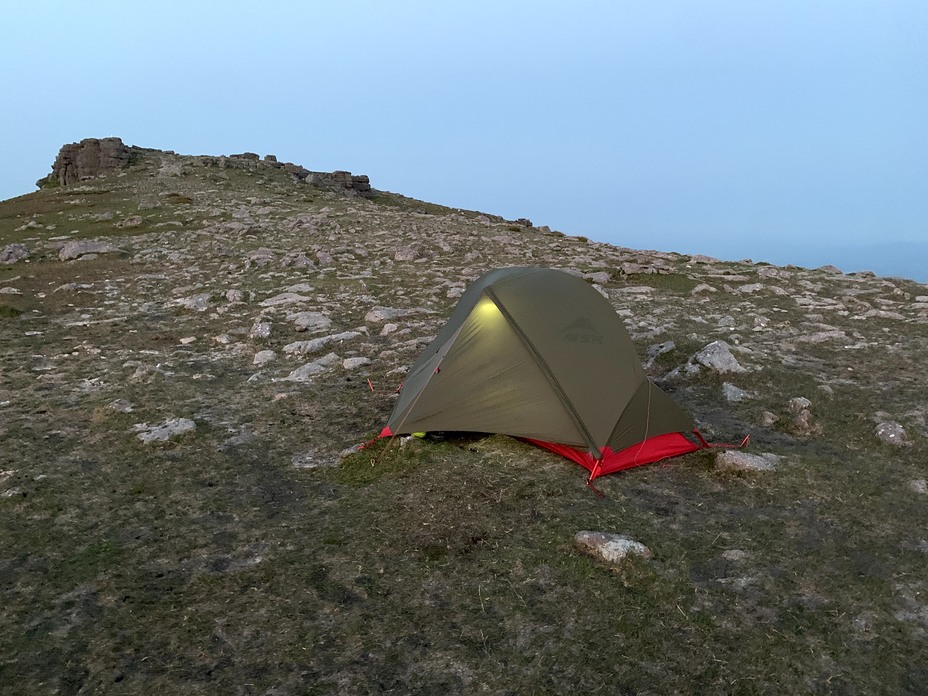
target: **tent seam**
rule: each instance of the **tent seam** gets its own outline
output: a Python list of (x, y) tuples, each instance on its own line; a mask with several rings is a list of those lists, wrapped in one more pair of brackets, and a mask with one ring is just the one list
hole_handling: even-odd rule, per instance
[(496, 294), (491, 288), (487, 288), (483, 291), (492, 300), (506, 320), (509, 325), (527, 348), (533, 359), (566, 408), (578, 429), (585, 438), (590, 448), (601, 457), (601, 450), (587, 428), (572, 402), (533, 343), (517, 323)]

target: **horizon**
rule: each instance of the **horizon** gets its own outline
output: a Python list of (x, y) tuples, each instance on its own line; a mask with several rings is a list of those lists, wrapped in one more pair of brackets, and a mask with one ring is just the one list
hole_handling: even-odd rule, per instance
[[(847, 272), (867, 270), (927, 282), (928, 158), (926, 77), (928, 7), (911, 1), (885, 5), (861, 2), (747, 7), (731, 1), (684, 7), (671, 2), (639, 6), (596, 2), (569, 9), (554, 3), (478, 3), (438, 8), (416, 2), (311, 8), (289, 3), (259, 10), (243, 3), (160, 4), (157, 8), (127, 8), (115, 2), (99, 2), (93, 10), (62, 6), (53, 15), (28, 6), (3, 9), (7, 35), (0, 54), (11, 68), (1, 80), (12, 105), (2, 118), (0, 199), (31, 193), (62, 145), (89, 137), (118, 136), (129, 144), (193, 154), (268, 153), (321, 172), (342, 169), (370, 176), (373, 187), (435, 203), (518, 218), (619, 246), (813, 267), (830, 264)], [(74, 35), (88, 39), (73, 51)]]

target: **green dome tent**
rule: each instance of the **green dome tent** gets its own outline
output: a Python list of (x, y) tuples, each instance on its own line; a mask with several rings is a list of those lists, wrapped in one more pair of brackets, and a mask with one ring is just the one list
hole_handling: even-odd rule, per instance
[[(509, 434), (557, 452), (588, 468), (591, 481), (598, 476), (708, 447), (689, 416), (647, 378), (628, 333), (612, 306), (585, 281), (559, 270), (513, 266), (488, 272), (468, 287), (445, 326), (411, 368), (381, 437), (427, 431), (462, 431)], [(682, 434), (692, 431), (697, 439), (695, 443)]]

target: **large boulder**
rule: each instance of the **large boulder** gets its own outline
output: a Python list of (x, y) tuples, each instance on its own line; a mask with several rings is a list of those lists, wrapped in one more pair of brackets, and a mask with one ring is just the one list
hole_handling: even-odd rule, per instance
[(101, 139), (90, 138), (74, 143), (64, 145), (59, 152), (53, 165), (51, 174), (36, 183), (41, 187), (49, 184), (72, 185), (84, 179), (94, 177), (106, 172), (120, 169), (128, 166), (130, 155), (129, 149), (119, 137), (109, 137)]

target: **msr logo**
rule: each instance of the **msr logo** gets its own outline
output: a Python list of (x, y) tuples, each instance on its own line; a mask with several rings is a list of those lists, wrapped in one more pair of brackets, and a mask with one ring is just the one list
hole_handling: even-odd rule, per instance
[(587, 317), (580, 317), (562, 330), (561, 333), (563, 340), (574, 343), (583, 344), (602, 344), (604, 339)]

